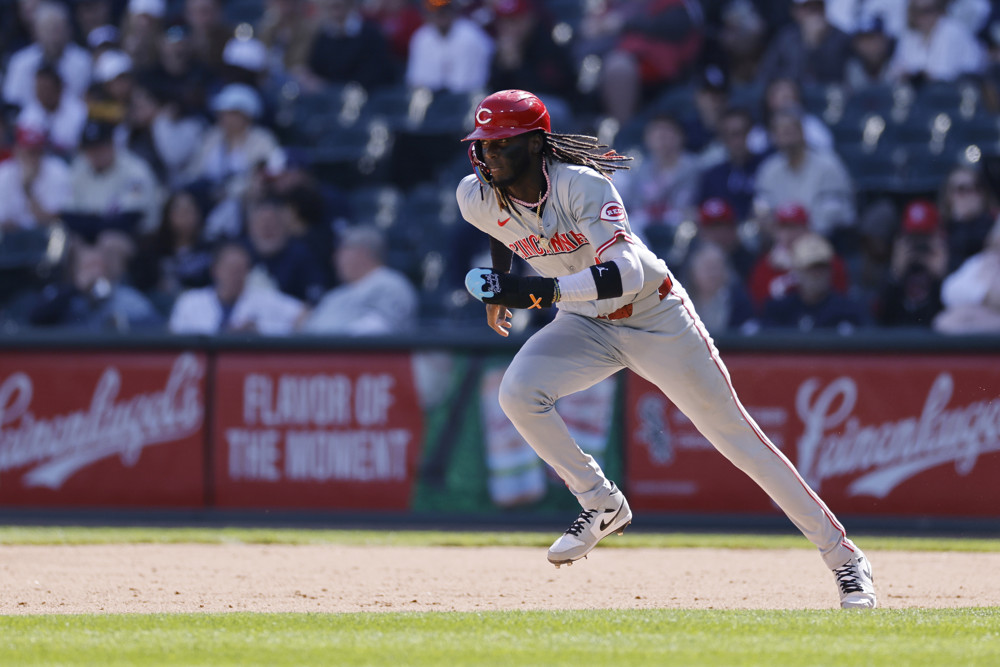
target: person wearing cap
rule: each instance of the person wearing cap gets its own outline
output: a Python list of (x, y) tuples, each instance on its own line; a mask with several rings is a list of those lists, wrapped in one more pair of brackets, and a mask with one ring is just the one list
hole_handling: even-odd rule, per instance
[[(797, 275), (793, 272), (792, 247), (798, 239), (809, 233), (809, 213), (803, 206), (795, 202), (789, 202), (778, 207), (773, 214), (773, 245), (765, 255), (759, 258), (750, 273), (749, 291), (752, 299), (760, 309), (768, 299), (782, 297), (795, 289)], [(846, 292), (849, 285), (849, 278), (846, 265), (839, 256), (834, 255), (831, 261), (833, 286), (838, 292)]]
[(255, 124), (263, 109), (257, 91), (244, 84), (233, 83), (225, 86), (213, 100), (211, 107), (216, 116), (216, 123), (207, 133), (186, 174), (188, 181), (202, 180), (211, 184), (220, 197), (240, 200), (247, 190), (252, 171), (261, 163), (266, 163), (268, 159), (280, 146), (270, 130)]
[(93, 82), (103, 98), (120, 109), (123, 114), (129, 102), (133, 81), (133, 62), (130, 56), (123, 51), (109, 50), (102, 53), (94, 62), (93, 75)]
[(919, 199), (910, 202), (905, 209), (899, 233), (894, 241), (888, 282), (876, 302), (876, 316), (879, 324), (885, 326), (910, 326), (929, 327), (942, 306), (940, 298), (941, 283), (947, 271), (948, 263), (947, 247), (942, 233), (938, 210), (934, 203), (927, 200)]
[(853, 183), (845, 166), (835, 153), (816, 150), (808, 146), (804, 137), (801, 112), (786, 109), (776, 112), (771, 120), (770, 129), (777, 152), (766, 158), (757, 170), (755, 198), (772, 210), (788, 202), (799, 202), (808, 212), (810, 229), (829, 238), (854, 224), (856, 215)]
[(316, 5), (318, 13), (315, 19), (318, 27), (309, 46), (305, 65), (294, 70), (293, 75), (309, 89), (319, 89), (329, 84), (344, 84), (355, 81), (368, 91), (399, 80), (399, 73), (393, 69), (393, 61), (387, 42), (375, 23), (364, 18), (359, 10), (357, 0), (317, 0)]
[(971, 30), (961, 22), (947, 15), (947, 0), (911, 0), (908, 6), (908, 22), (898, 41), (888, 68), (889, 80), (895, 82), (954, 81), (963, 76), (974, 76), (983, 73), (986, 64), (984, 50)]
[(494, 40), (471, 20), (462, 16), (451, 0), (423, 0), (425, 23), (415, 31), (411, 39), (404, 82), (412, 87), (422, 87), (436, 91), (443, 90), (455, 93), (466, 93), (483, 89), (488, 84), (491, 63), (495, 50)]
[(227, 83), (241, 83), (260, 89), (267, 79), (269, 66), (268, 60), (269, 56), (267, 48), (260, 40), (241, 36), (230, 39), (224, 48), (222, 78)]
[(795, 240), (790, 249), (791, 268), (795, 276), (796, 288), (783, 296), (768, 299), (763, 308), (762, 323), (763, 328), (785, 328), (806, 332), (818, 329), (834, 329), (840, 333), (851, 333), (855, 328), (866, 326), (870, 323), (870, 318), (863, 305), (853, 297), (837, 292), (833, 285), (833, 270), (834, 250), (829, 241), (816, 233), (806, 233)]
[(840, 84), (844, 78), (846, 63), (851, 53), (851, 40), (847, 34), (827, 21), (825, 10), (826, 0), (793, 0), (791, 12), (794, 22), (780, 30), (770, 44), (760, 64), (758, 74), (760, 82), (767, 82), (780, 77), (793, 79), (801, 83)]
[(875, 16), (859, 22), (852, 36), (852, 53), (846, 65), (844, 82), (849, 90), (857, 90), (869, 86), (883, 84), (888, 81), (888, 66), (895, 44), (893, 38), (887, 33), (882, 16)]
[(46, 138), (44, 130), (21, 121), (17, 127), (13, 157), (0, 163), (0, 230), (7, 232), (49, 225), (58, 219), (59, 214), (68, 203), (71, 191), (69, 169), (62, 160), (45, 152)]
[(724, 160), (703, 170), (699, 176), (698, 195), (699, 202), (716, 198), (724, 200), (732, 207), (735, 219), (742, 222), (751, 216), (754, 193), (756, 173), (765, 156), (750, 151), (748, 144), (748, 136), (753, 124), (753, 116), (744, 108), (730, 108), (725, 111), (718, 125), (718, 137), (725, 151)]
[(130, 0), (122, 24), (121, 42), (123, 51), (128, 54), (132, 61), (134, 69), (141, 71), (155, 66), (158, 55), (158, 43), (163, 30), (163, 23), (166, 13), (166, 0)]
[(87, 107), (80, 99), (67, 92), (58, 71), (49, 65), (44, 65), (36, 71), (35, 82), (35, 100), (22, 109), (18, 117), (19, 121), (32, 126), (42, 128), (46, 135), (50, 147), (56, 152), (64, 156), (71, 154), (78, 147), (82, 130), (87, 118)]
[(72, 196), (67, 211), (88, 220), (88, 228), (100, 230), (105, 227), (137, 225), (134, 231), (140, 234), (150, 234), (159, 227), (161, 192), (153, 172), (147, 163), (127, 150), (116, 147), (113, 139), (114, 127), (108, 123), (91, 119), (84, 128), (80, 152), (71, 164)]
[[(723, 198), (714, 197), (703, 200), (698, 209), (698, 221), (697, 232), (687, 250), (686, 257), (680, 258), (678, 265), (683, 268), (690, 262), (690, 258), (700, 245), (707, 243), (719, 246), (725, 254), (727, 261), (741, 281), (746, 281), (756, 261), (756, 255), (744, 244), (739, 232), (739, 220), (730, 202)], [(676, 254), (669, 259), (674, 260)]]
[(121, 46), (121, 34), (118, 28), (113, 25), (101, 25), (88, 32), (86, 42), (94, 61), (98, 59), (102, 53), (112, 50), (120, 50)]
[(185, 116), (193, 114), (203, 115), (206, 108), (207, 90), (215, 81), (211, 72), (194, 58), (189, 29), (184, 23), (174, 23), (167, 26), (158, 42), (159, 50), (158, 62), (152, 69), (143, 74), (143, 80), (174, 108), (176, 115)]
[(70, 93), (82, 98), (90, 79), (91, 57), (87, 51), (71, 41), (72, 34), (68, 11), (64, 5), (54, 2), (42, 2), (36, 8), (33, 17), (33, 31), (36, 41), (12, 55), (7, 65), (2, 91), (5, 102), (23, 107), (34, 100), (35, 71), (44, 63), (54, 63)]

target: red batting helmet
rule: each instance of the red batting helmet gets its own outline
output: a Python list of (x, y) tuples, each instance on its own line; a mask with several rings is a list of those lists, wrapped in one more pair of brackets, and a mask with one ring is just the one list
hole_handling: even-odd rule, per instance
[(543, 102), (532, 93), (521, 90), (504, 90), (492, 94), (485, 98), (478, 106), (475, 113), (475, 129), (462, 141), (501, 139), (515, 136), (535, 130), (551, 131), (551, 127), (549, 114)]

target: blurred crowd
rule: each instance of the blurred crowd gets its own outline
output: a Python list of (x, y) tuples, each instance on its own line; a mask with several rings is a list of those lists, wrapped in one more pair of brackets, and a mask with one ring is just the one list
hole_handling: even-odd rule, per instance
[(489, 263), (487, 239), (459, 219), (453, 189), (470, 168), (461, 140), (483, 95), (504, 88), (530, 89), (547, 102), (555, 131), (593, 134), (636, 159), (614, 180), (627, 206), (633, 231), (672, 266), (712, 333), (827, 329), (847, 333), (869, 327), (917, 327), (948, 334), (1000, 332), (1000, 6), (985, 0), (221, 0), (0, 0), (0, 328), (8, 334), (38, 327), (113, 332), (381, 335), (482, 323), (482, 309), (461, 286), (467, 269)]

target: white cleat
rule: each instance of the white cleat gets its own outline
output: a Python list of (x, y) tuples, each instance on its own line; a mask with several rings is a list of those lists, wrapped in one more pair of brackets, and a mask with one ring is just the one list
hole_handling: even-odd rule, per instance
[(873, 583), (871, 564), (860, 549), (856, 549), (854, 555), (842, 566), (833, 570), (840, 595), (842, 609), (874, 609), (877, 605), (876, 595)]
[(632, 513), (624, 496), (617, 487), (609, 500), (614, 503), (612, 507), (604, 509), (583, 510), (567, 531), (554, 542), (548, 552), (548, 560), (558, 568), (562, 564), (570, 565), (575, 561), (586, 557), (589, 552), (593, 550), (601, 539), (613, 533), (623, 534), (626, 527), (631, 523)]

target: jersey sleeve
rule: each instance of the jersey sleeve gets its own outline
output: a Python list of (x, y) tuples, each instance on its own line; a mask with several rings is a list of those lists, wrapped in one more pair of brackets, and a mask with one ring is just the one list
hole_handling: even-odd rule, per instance
[(617, 241), (622, 240), (632, 244), (632, 236), (625, 207), (619, 193), (610, 180), (591, 170), (581, 170), (574, 176), (570, 198), (570, 209), (574, 217), (594, 248), (596, 256), (601, 259), (602, 253)]
[[(483, 199), (484, 195), (480, 190), (480, 184), (475, 175), (469, 175), (460, 182), (456, 192), (456, 198), (462, 217), (472, 225), (488, 233), (490, 227), (483, 223), (483, 212), (485, 208)], [(489, 191), (486, 196), (494, 196)]]

